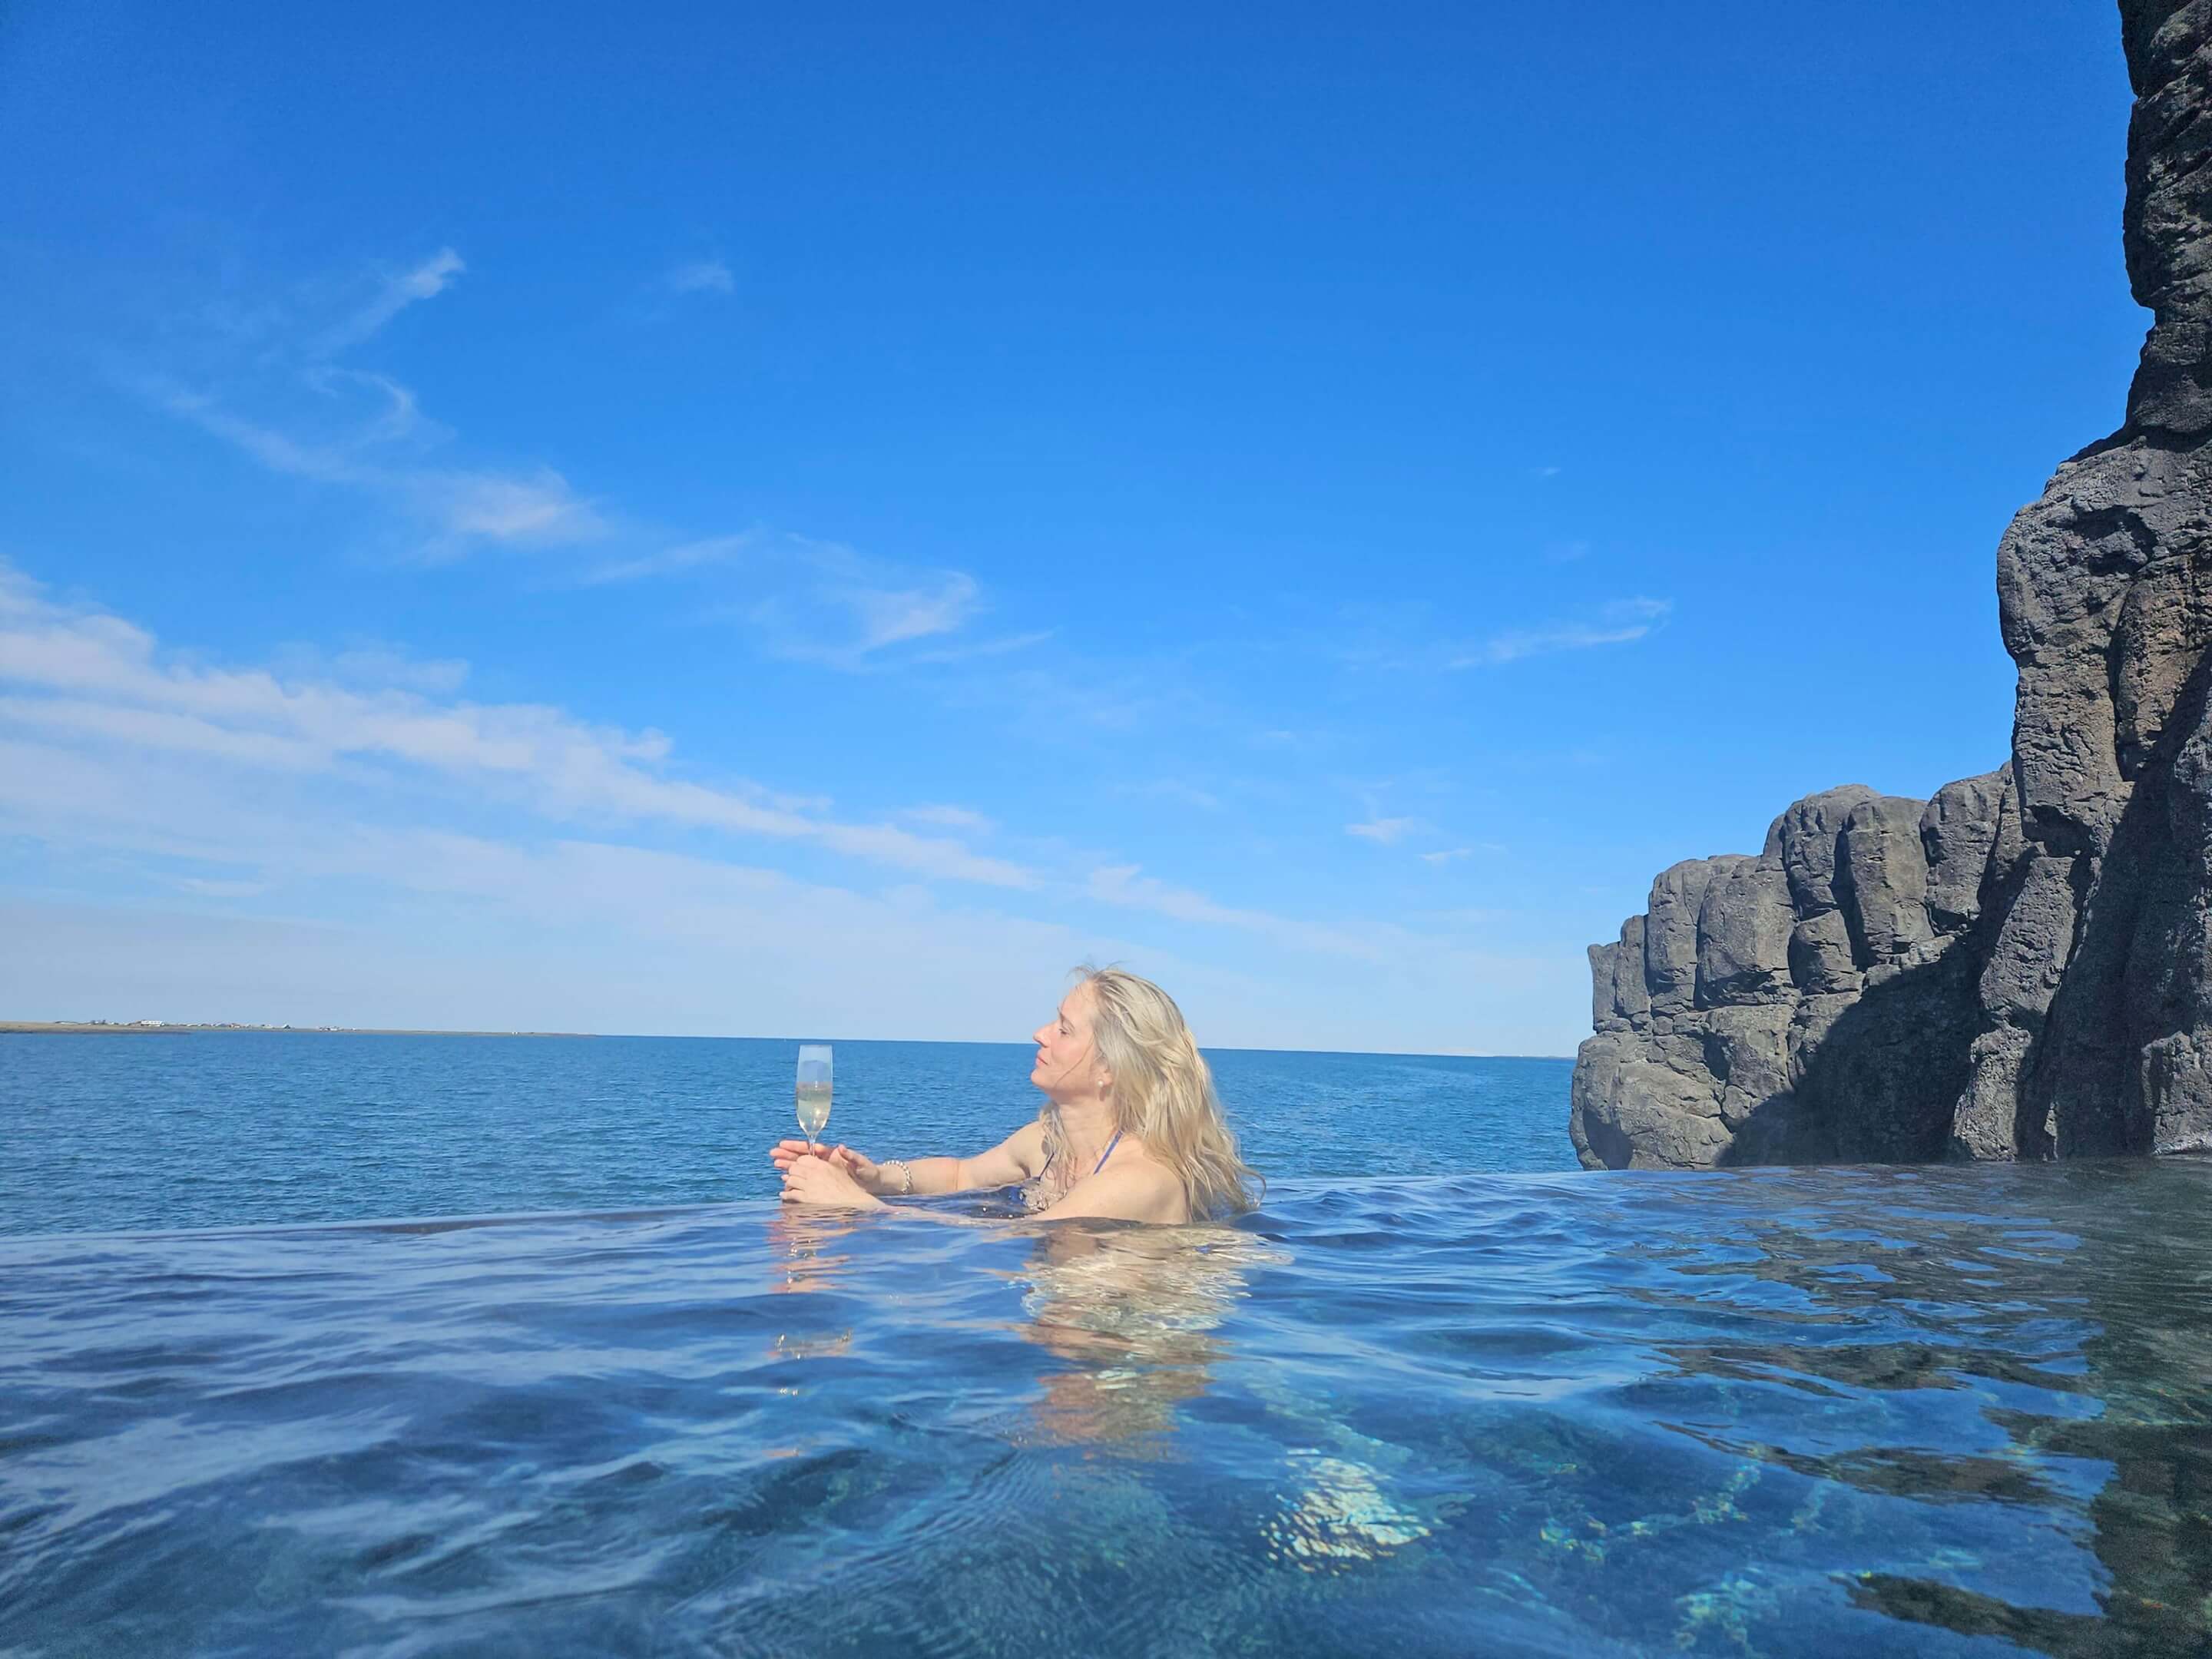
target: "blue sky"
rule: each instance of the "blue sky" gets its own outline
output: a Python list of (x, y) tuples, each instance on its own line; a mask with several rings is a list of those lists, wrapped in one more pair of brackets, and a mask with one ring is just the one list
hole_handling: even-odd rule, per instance
[(1584, 943), (1610, 936), (1668, 862), (1756, 844), (1794, 796), (1849, 781), (1914, 795), (2002, 760), (2013, 678), (1995, 630), (1994, 545), (2059, 459), (2113, 427), (2145, 318), (2127, 298), (2118, 235), (2127, 90), (2111, 9), (2069, 3), (1333, 7), (161, 7), (28, 1), (2, 15), (0, 501), (0, 1013), (853, 1036), (1019, 1037), (1048, 1012), (1072, 962), (1116, 958), (1168, 983), (1210, 1044), (1565, 1054), (1589, 1029)]

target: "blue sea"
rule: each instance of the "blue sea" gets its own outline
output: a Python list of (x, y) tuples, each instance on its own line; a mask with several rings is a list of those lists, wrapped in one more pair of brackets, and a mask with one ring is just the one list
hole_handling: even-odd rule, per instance
[[(793, 1109), (797, 1040), (211, 1032), (0, 1035), (0, 1233), (198, 1228), (276, 1222), (480, 1215), (771, 1199), (781, 1190), (766, 1152), (777, 1139), (800, 1136)], [(1566, 1128), (1569, 1060), (1230, 1051), (1209, 1055), (1249, 1159), (1271, 1178), (1576, 1170)], [(1035, 1118), (1042, 1098), (1029, 1083), (1033, 1045), (847, 1042), (834, 1044), (835, 1107), (823, 1136), (880, 1157), (981, 1152)]]
[[(850, 1217), (780, 1206), (763, 1153), (788, 1122), (792, 1043), (245, 1035), (0, 1039), (0, 1655), (2198, 1654), (2212, 1650), (2212, 1167), (2193, 1162), (1589, 1176), (1565, 1149), (1565, 1062), (1223, 1053), (1213, 1058), (1268, 1200), (1236, 1226), (1022, 1228), (983, 1221), (968, 1200)], [(988, 1145), (1031, 1114), (1024, 1047), (840, 1043), (833, 1135), (879, 1155)]]

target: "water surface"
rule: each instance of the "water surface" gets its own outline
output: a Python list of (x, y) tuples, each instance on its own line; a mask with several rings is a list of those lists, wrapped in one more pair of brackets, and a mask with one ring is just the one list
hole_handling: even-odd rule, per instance
[(86, 1654), (1557, 1654), (2150, 1655), (2204, 1651), (2212, 1580), (2211, 1169), (2175, 1163), (1662, 1176), (1510, 1175), (1281, 1181), (1264, 1212), (1236, 1229), (1004, 1229), (898, 1216), (801, 1215), (761, 1200), (644, 1215), (0, 1241), (0, 1651)]
[[(793, 1112), (796, 1042), (692, 1038), (560, 1038), (245, 1032), (76, 1035), (0, 1034), (0, 1232), (47, 1232), (606, 1208), (773, 1196), (778, 1189), (764, 1153), (775, 1139), (799, 1133)], [(1210, 1054), (1249, 1157), (1272, 1178), (1575, 1169), (1566, 1131), (1569, 1061), (1225, 1051)], [(1029, 1045), (854, 1042), (836, 1044), (836, 1108), (827, 1132), (876, 1156), (974, 1153), (994, 1145), (1036, 1114)]]

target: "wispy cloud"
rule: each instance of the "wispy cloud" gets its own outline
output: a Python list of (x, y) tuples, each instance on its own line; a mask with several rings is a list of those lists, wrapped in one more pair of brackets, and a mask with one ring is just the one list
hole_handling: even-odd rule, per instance
[[(0, 988), (24, 1007), (59, 1000), (173, 1016), (184, 998), (208, 1016), (602, 1030), (817, 1030), (863, 1017), (879, 1035), (986, 1036), (1025, 1025), (1036, 988), (1080, 957), (1125, 960), (1172, 983), (1212, 1041), (1452, 1050), (1478, 1041), (1528, 1052), (1559, 1043), (1511, 1041), (1467, 1023), (1470, 991), (1491, 1011), (1518, 1000), (1527, 1030), (1544, 1029), (1581, 970), (1573, 951), (1507, 958), (1466, 940), (1375, 920), (1346, 926), (1231, 904), (1104, 854), (1047, 866), (980, 854), (963, 838), (990, 832), (974, 807), (927, 802), (869, 823), (755, 783), (687, 768), (665, 733), (597, 724), (553, 705), (461, 699), (465, 665), (420, 661), (384, 645), (236, 667), (167, 649), (140, 624), (95, 605), (64, 603), (0, 561), (0, 833), (44, 848), (54, 868), (131, 902), (76, 905), (65, 888), (0, 903), (0, 925), (26, 949), (0, 956)], [(785, 846), (853, 860), (858, 878), (843, 887), (766, 867)], [(1351, 991), (1356, 984), (1406, 1019), (1378, 1029)], [(1237, 968), (1257, 940), (1265, 970)]]
[(331, 356), (375, 334), (407, 307), (440, 294), (467, 268), (461, 258), (452, 247), (445, 247), (413, 267), (386, 277), (372, 300), (320, 338), (320, 355)]
[[(437, 464), (427, 453), (454, 437), (423, 417), (415, 392), (388, 375), (330, 361), (332, 354), (367, 341), (404, 307), (439, 294), (465, 268), (458, 253), (449, 248), (403, 272), (381, 278), (375, 298), (320, 336), (263, 318), (253, 331), (255, 374), (240, 374), (223, 397), (157, 372), (123, 377), (146, 401), (229, 445), (270, 471), (359, 493), (413, 531), (412, 557), (438, 563), (486, 549), (590, 550), (592, 558), (549, 577), (588, 586), (685, 578), (720, 583), (689, 614), (743, 623), (767, 655), (849, 672), (957, 662), (1020, 652), (1051, 636), (1049, 629), (975, 638), (967, 630), (988, 608), (981, 582), (963, 569), (919, 568), (862, 554), (844, 544), (763, 527), (709, 535), (672, 533), (629, 517), (549, 465), (514, 468)], [(720, 260), (695, 260), (673, 268), (669, 283), (690, 292), (724, 292), (732, 279)], [(244, 404), (278, 409), (277, 416), (241, 412)]]
[(580, 572), (575, 579), (581, 586), (599, 586), (635, 582), (680, 574), (736, 562), (750, 550), (759, 549), (772, 533), (756, 530), (688, 540), (650, 552), (610, 560)]
[(735, 277), (727, 264), (717, 258), (683, 261), (672, 267), (663, 276), (663, 287), (678, 295), (729, 295), (735, 292)]
[(744, 570), (750, 598), (714, 606), (703, 615), (746, 624), (769, 655), (854, 672), (897, 664), (943, 664), (1018, 651), (1050, 637), (1050, 629), (917, 649), (898, 649), (957, 635), (986, 609), (981, 584), (959, 570), (919, 570), (864, 555), (844, 544), (757, 526), (744, 532), (684, 541), (648, 552), (605, 561), (584, 571), (577, 579), (586, 586), (701, 577), (734, 567)]
[(1452, 848), (1422, 852), (1418, 854), (1423, 860), (1435, 866), (1443, 866), (1458, 860), (1472, 856), (1475, 849), (1465, 846)]
[[(1139, 961), (1172, 981), (1188, 1001), (1207, 981), (1132, 941), (988, 908), (938, 903), (910, 887), (880, 895), (706, 857), (571, 836), (528, 847), (459, 832), (262, 818), (245, 804), (194, 800), (210, 836), (237, 851), (232, 872), (155, 883), (178, 894), (169, 904), (149, 894), (128, 905), (0, 901), (0, 927), (23, 948), (0, 955), (0, 994), (11, 1009), (384, 1025), (726, 1034), (861, 1029), (883, 1037), (1002, 1039), (1028, 1029), (1057, 993), (1066, 965), (1085, 957)], [(375, 902), (328, 919), (303, 920), (319, 904), (369, 894)], [(244, 892), (265, 885), (274, 903)]]
[[(542, 465), (521, 470), (430, 464), (423, 453), (453, 435), (423, 417), (415, 392), (387, 374), (331, 361), (371, 338), (404, 308), (441, 294), (466, 267), (455, 250), (447, 247), (409, 269), (380, 278), (374, 296), (339, 323), (318, 334), (308, 328), (263, 325), (257, 374), (233, 377), (252, 390), (222, 398), (161, 372), (125, 374), (124, 382), (149, 402), (233, 447), (270, 471), (358, 491), (415, 526), (427, 538), (416, 551), (432, 559), (456, 557), (480, 546), (545, 547), (602, 541), (617, 528), (599, 505), (579, 495), (560, 471)], [(234, 398), (283, 410), (274, 416), (241, 413)]]
[(873, 587), (853, 581), (828, 587), (828, 595), (849, 607), (860, 623), (860, 636), (851, 648), (853, 654), (864, 655), (890, 645), (956, 631), (973, 616), (980, 606), (981, 587), (972, 577), (959, 571), (945, 571), (924, 586), (892, 589)]
[(458, 691), (468, 678), (469, 664), (457, 659), (422, 659), (392, 646), (379, 642), (357, 642), (333, 653), (299, 644), (284, 647), (273, 654), (269, 668), (282, 681), (326, 680), (349, 688), (377, 690), (396, 688), (430, 694), (448, 694)]
[(458, 551), (480, 541), (527, 546), (556, 545), (600, 541), (611, 533), (612, 526), (594, 504), (578, 496), (561, 474), (547, 467), (524, 475), (463, 471), (416, 473), (395, 482), (415, 495), (447, 539), (447, 550)]
[(978, 834), (990, 834), (997, 829), (995, 822), (986, 815), (965, 807), (945, 804), (925, 804), (899, 810), (894, 816), (902, 821)]
[(1102, 866), (1091, 871), (1086, 889), (1092, 898), (1105, 903), (1150, 911), (1176, 920), (1257, 934), (1293, 949), (1372, 961), (1382, 959), (1388, 953), (1382, 944), (1342, 931), (1267, 912), (1224, 905), (1196, 890), (1176, 885), (1144, 874), (1140, 866), (1133, 865)]
[(1607, 605), (1595, 619), (1564, 622), (1546, 626), (1499, 632), (1450, 662), (1454, 669), (1502, 665), (1540, 655), (1626, 643), (1643, 639), (1662, 626), (1672, 610), (1671, 600), (1637, 597)]
[(1371, 816), (1368, 821), (1345, 825), (1345, 831), (1347, 835), (1369, 840), (1383, 846), (1393, 846), (1410, 835), (1426, 832), (1431, 828), (1425, 820), (1413, 817), (1382, 817)]
[(854, 672), (915, 658), (898, 647), (956, 634), (984, 609), (981, 585), (969, 574), (956, 570), (920, 571), (863, 556), (846, 545), (797, 536), (755, 534), (747, 548), (769, 582), (760, 597), (730, 609), (754, 631), (762, 649), (771, 656)]
[(337, 775), (359, 766), (464, 785), (549, 819), (650, 823), (817, 845), (841, 854), (931, 877), (1016, 889), (1038, 885), (1038, 873), (1004, 859), (975, 854), (957, 841), (884, 823), (849, 823), (820, 816), (750, 783), (713, 783), (678, 774), (665, 735), (592, 725), (547, 705), (471, 703), (396, 686), (368, 690), (325, 679), (284, 679), (268, 668), (223, 669), (165, 659), (151, 634), (105, 611), (59, 605), (10, 568), (0, 564), (0, 728), (83, 749), (121, 749), (305, 776)]
[[(598, 541), (611, 533), (612, 526), (594, 504), (578, 496), (561, 474), (547, 467), (523, 473), (441, 469), (380, 459), (374, 451), (385, 434), (372, 429), (335, 442), (312, 442), (238, 416), (204, 395), (155, 375), (140, 380), (140, 388), (156, 405), (232, 445), (270, 471), (371, 493), (410, 516), (431, 538), (419, 550), (428, 557), (448, 557), (484, 543), (538, 547)], [(412, 396), (380, 377), (372, 377), (402, 398), (411, 412)]]
[(921, 650), (912, 653), (906, 659), (913, 663), (942, 665), (1006, 655), (1028, 649), (1054, 638), (1057, 630), (1048, 628)]
[(205, 394), (191, 391), (161, 375), (141, 377), (137, 387), (155, 405), (234, 446), (270, 471), (331, 483), (366, 485), (374, 482), (374, 471), (353, 458), (345, 449), (304, 441), (231, 413)]
[(302, 374), (307, 385), (327, 398), (337, 399), (347, 387), (367, 388), (382, 401), (381, 407), (362, 425), (353, 441), (356, 447), (399, 443), (447, 435), (424, 419), (413, 391), (382, 374), (325, 364), (312, 366)]

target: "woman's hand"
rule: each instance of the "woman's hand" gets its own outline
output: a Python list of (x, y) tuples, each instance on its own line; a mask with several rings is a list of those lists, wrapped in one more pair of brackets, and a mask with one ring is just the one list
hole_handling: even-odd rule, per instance
[(865, 1191), (847, 1165), (825, 1156), (802, 1153), (784, 1169), (782, 1200), (787, 1202), (847, 1208), (882, 1207), (881, 1201)]
[(842, 1144), (833, 1147), (817, 1146), (811, 1148), (808, 1142), (788, 1138), (778, 1143), (769, 1155), (781, 1174), (787, 1176), (795, 1162), (811, 1154), (842, 1167), (862, 1188), (872, 1192), (878, 1189), (878, 1165), (860, 1153)]

